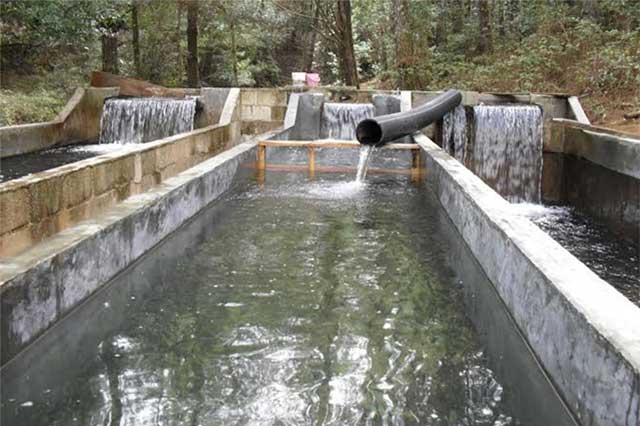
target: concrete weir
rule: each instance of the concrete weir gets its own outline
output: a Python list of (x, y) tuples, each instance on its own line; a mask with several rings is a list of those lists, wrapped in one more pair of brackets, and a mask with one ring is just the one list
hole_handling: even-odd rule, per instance
[[(370, 91), (331, 91), (302, 94), (276, 89), (201, 89), (204, 108), (195, 119), (196, 130), (106, 154), (0, 184), (0, 364), (14, 363), (17, 355), (100, 288), (230, 188), (246, 164), (253, 163), (274, 139), (307, 147), (320, 166), (336, 166), (334, 157), (322, 144), (349, 144), (344, 141), (310, 142), (321, 137), (322, 103), (348, 98), (357, 103), (371, 103), (379, 111), (407, 110), (436, 96), (436, 92), (375, 93)], [(489, 280), (476, 291), (496, 293), (531, 354), (532, 362), (540, 364), (574, 421), (584, 425), (640, 425), (640, 308), (619, 293), (534, 224), (514, 211), (514, 207), (472, 172), (438, 146), (438, 124), (412, 135), (415, 144), (404, 150), (406, 163), (426, 172), (426, 177), (467, 247)], [(542, 107), (544, 155), (541, 192), (543, 200), (568, 203), (593, 215), (636, 242), (640, 240), (640, 141), (589, 125), (576, 99), (549, 95), (499, 95), (463, 92), (463, 105), (518, 103), (534, 104)], [(103, 99), (119, 94), (117, 89), (79, 89), (68, 108), (53, 122), (0, 129), (1, 155), (12, 156), (60, 144), (71, 144), (97, 136)], [(278, 148), (271, 159), (288, 161), (287, 148)], [(596, 167), (601, 179), (590, 179)], [(247, 141), (241, 137), (263, 133)], [(380, 150), (379, 163), (388, 151)], [(356, 157), (358, 147), (348, 147)], [(18, 136), (27, 142), (16, 143)]]
[(509, 310), (514, 320), (560, 393), (582, 425), (636, 425), (640, 420), (640, 335), (636, 325), (640, 325), (640, 309), (605, 282), (531, 222), (510, 212), (511, 205), (468, 170), (420, 132), (413, 136), (425, 154), (427, 174), (448, 214)]
[[(142, 144), (126, 144), (121, 150), (19, 178), (0, 184), (0, 211), (3, 219), (0, 224), (0, 257), (12, 256), (48, 237), (94, 215), (131, 195), (142, 192), (237, 143), (240, 138), (239, 88), (224, 91), (222, 106), (214, 117), (208, 117), (218, 121), (193, 131)], [(3, 141), (3, 151), (14, 149), (22, 139)], [(68, 139), (50, 139), (45, 146), (70, 143)], [(96, 138), (99, 133), (99, 126), (92, 126), (91, 138)], [(3, 139), (12, 128), (2, 128), (0, 135)], [(33, 136), (26, 134), (27, 141)]]

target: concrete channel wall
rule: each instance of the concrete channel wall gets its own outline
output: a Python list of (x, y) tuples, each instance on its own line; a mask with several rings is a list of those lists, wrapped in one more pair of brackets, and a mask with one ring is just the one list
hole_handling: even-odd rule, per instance
[(127, 145), (120, 151), (91, 158), (0, 184), (0, 257), (11, 256), (46, 238), (98, 213), (108, 207), (132, 195), (140, 193), (236, 144), (240, 141), (240, 120), (238, 108), (239, 89), (232, 89), (222, 110), (219, 114), (222, 123), (149, 143)]
[(636, 244), (640, 249), (640, 136), (628, 134), (577, 122), (572, 120), (554, 119), (550, 124), (553, 137), (551, 143), (546, 147), (545, 160), (547, 171), (545, 187), (546, 198), (570, 204), (603, 222), (616, 234)]
[(241, 91), (240, 103), (242, 126), (242, 133), (252, 135), (267, 132), (281, 127), (284, 121), (290, 91), (285, 89), (247, 89), (243, 88)]
[(234, 147), (154, 186), (144, 193), (131, 196), (101, 214), (65, 230), (33, 248), (0, 263), (1, 362), (3, 366), (49, 327), (160, 241), (214, 200), (230, 187), (242, 164), (255, 161), (256, 143), (248, 142)]
[[(104, 102), (107, 98), (119, 95), (119, 88), (102, 88), (91, 87), (76, 89), (75, 93), (55, 119), (49, 122), (0, 127), (0, 158), (4, 158), (42, 150), (58, 145), (66, 145), (89, 141), (94, 142), (98, 140), (100, 132), (100, 123)], [(219, 123), (221, 112), (230, 92), (239, 89), (223, 88), (202, 88), (200, 89), (184, 89), (193, 96), (197, 96), (199, 107), (194, 120), (195, 128), (202, 128)]]
[(63, 110), (54, 120), (49, 122), (0, 127), (0, 158), (8, 157), (41, 150), (60, 143), (68, 144), (90, 140), (96, 140), (100, 130), (100, 121), (104, 100), (108, 97), (115, 96), (119, 93), (117, 88), (78, 88)]
[(414, 138), (425, 153), (427, 176), (449, 216), (504, 302), (522, 333), (568, 406), (582, 425), (640, 425), (640, 309), (595, 274), (530, 221), (511, 212), (511, 205), (461, 164), (447, 154), (423, 134), (417, 132)]

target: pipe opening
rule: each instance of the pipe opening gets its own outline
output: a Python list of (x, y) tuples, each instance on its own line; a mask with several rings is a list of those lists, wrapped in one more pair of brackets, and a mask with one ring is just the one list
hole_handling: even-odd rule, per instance
[(379, 144), (382, 138), (382, 130), (379, 124), (375, 120), (371, 119), (365, 119), (358, 124), (356, 131), (356, 135), (357, 139), (361, 144), (370, 145), (375, 145)]

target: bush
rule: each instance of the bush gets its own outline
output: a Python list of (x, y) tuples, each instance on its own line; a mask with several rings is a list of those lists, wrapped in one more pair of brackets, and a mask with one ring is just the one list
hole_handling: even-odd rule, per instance
[(48, 121), (53, 119), (66, 103), (67, 99), (62, 93), (50, 90), (40, 90), (32, 92), (28, 94), (9, 90), (0, 90), (0, 126)]

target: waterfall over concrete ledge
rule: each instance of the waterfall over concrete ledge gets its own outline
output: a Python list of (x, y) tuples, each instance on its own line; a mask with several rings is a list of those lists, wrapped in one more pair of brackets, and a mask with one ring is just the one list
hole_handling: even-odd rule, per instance
[(460, 106), (443, 118), (442, 131), (442, 147), (508, 200), (514, 202), (540, 202), (541, 192), (543, 133), (542, 110), (538, 106), (528, 105), (479, 105), (471, 109)]
[(323, 106), (323, 110), (321, 122), (321, 138), (327, 139), (356, 140), (356, 128), (359, 122), (365, 119), (373, 117), (375, 109), (372, 104), (333, 103), (326, 102)]
[(105, 103), (101, 120), (100, 143), (115, 143), (122, 144), (147, 142), (193, 130), (196, 107), (196, 99), (142, 98), (131, 98), (129, 99), (108, 99)]

